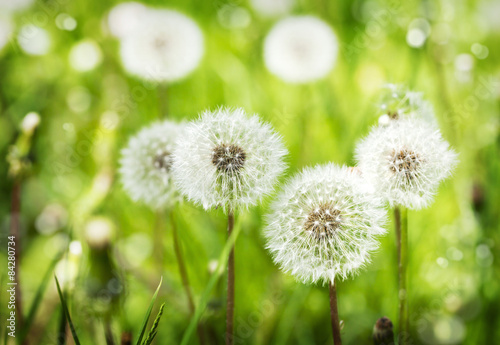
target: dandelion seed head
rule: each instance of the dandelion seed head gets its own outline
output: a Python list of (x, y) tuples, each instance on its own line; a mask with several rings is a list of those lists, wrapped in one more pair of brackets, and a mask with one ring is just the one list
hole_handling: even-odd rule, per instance
[(392, 121), (386, 126), (379, 126), (373, 129), (368, 136), (357, 145), (356, 152), (356, 159), (364, 177), (371, 181), (373, 186), (381, 193), (391, 206), (401, 205), (408, 208), (417, 209), (427, 207), (432, 201), (440, 182), (451, 174), (457, 163), (457, 155), (443, 138), (439, 130), (426, 120), (419, 118), (405, 118), (397, 121)]
[(172, 171), (178, 189), (190, 200), (208, 209), (221, 206), (224, 210), (243, 208), (256, 204), (262, 197), (272, 191), (277, 178), (285, 169), (284, 157), (287, 153), (280, 136), (267, 124), (262, 122), (256, 115), (249, 116), (241, 109), (221, 108), (215, 111), (206, 111), (198, 119), (187, 126), (185, 134), (180, 138), (174, 151)]
[(290, 273), (303, 282), (319, 282), (328, 283), (338, 279), (342, 280), (354, 275), (369, 262), (370, 253), (378, 247), (377, 236), (385, 233), (384, 225), (386, 220), (386, 214), (380, 197), (373, 193), (367, 193), (364, 187), (366, 182), (357, 170), (330, 164), (305, 169), (290, 180), (272, 204), (270, 213), (267, 217), (267, 224), (264, 232), (268, 247), (275, 262), (285, 271)]
[(170, 10), (158, 10), (148, 9), (145, 15), (141, 15), (141, 21), (132, 32), (121, 39), (121, 45), (120, 54), (124, 68), (131, 74), (143, 79), (156, 82), (172, 82), (184, 78), (197, 67), (202, 57), (204, 48), (203, 35), (199, 27), (193, 20), (178, 12)]
[(140, 3), (132, 1), (116, 4), (110, 11), (108, 15), (107, 22), (110, 32), (114, 37), (123, 38), (131, 34), (141, 26), (141, 21), (146, 20), (148, 13), (148, 8)]
[(317, 18), (312, 16), (294, 16), (282, 20), (273, 27), (265, 40), (264, 47), (264, 59), (266, 67), (275, 75), (287, 82), (294, 83), (305, 83), (317, 80), (323, 78), (330, 72), (334, 65), (338, 50), (338, 44), (337, 39), (333, 31), (328, 24)]
[(124, 188), (133, 200), (138, 202), (142, 202), (155, 209), (167, 208), (173, 205), (179, 198), (172, 180), (171, 171), (173, 160), (172, 154), (176, 140), (183, 130), (185, 124), (178, 124), (170, 121), (156, 122), (142, 130), (136, 135), (130, 139), (126, 147), (121, 151), (120, 170), (121, 180)]
[(397, 84), (387, 84), (382, 87), (379, 105), (379, 124), (383, 126), (388, 125), (390, 121), (405, 118), (410, 118), (412, 117), (421, 118), (435, 125), (436, 121), (433, 107), (431, 103), (424, 98), (424, 94), (421, 92), (410, 91), (405, 86)]

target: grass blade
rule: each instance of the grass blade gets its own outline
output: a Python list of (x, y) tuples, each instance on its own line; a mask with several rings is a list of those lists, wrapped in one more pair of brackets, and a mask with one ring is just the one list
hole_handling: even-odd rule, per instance
[(224, 269), (227, 264), (228, 259), (231, 247), (233, 246), (241, 230), (241, 226), (236, 226), (230, 237), (228, 239), (225, 245), (219, 258), (217, 267), (214, 273), (210, 278), (208, 284), (203, 292), (199, 302), (196, 307), (195, 313), (192, 317), (188, 327), (185, 332), (182, 340), (181, 345), (188, 345), (191, 337), (196, 328), (200, 318), (206, 307), (211, 292), (215, 286), (218, 280), (223, 273)]
[(160, 289), (162, 282), (162, 278), (154, 294), (146, 314), (143, 323), (141, 332), (136, 343), (136, 345), (141, 345), (142, 340), (146, 330), (152, 310), (153, 307)]
[(49, 281), (51, 274), (60, 258), (62, 257), (62, 252), (54, 257), (44, 275), (35, 295), (34, 299), (31, 305), (27, 316), (24, 323), (23, 329), (20, 335), (20, 339), (19, 343), (22, 344), (28, 333), (32, 324), (37, 311), (43, 298), (44, 293)]
[(57, 277), (55, 275), (55, 279), (57, 287), (58, 292), (64, 312), (68, 321), (72, 334), (75, 344), (76, 345), (81, 345), (77, 336), (75, 327), (74, 326), (70, 316), (69, 311), (59, 284)]
[(156, 335), (160, 320), (162, 316), (165, 304), (164, 302), (160, 307), (159, 311), (151, 329), (143, 344), (144, 345), (151, 345)]

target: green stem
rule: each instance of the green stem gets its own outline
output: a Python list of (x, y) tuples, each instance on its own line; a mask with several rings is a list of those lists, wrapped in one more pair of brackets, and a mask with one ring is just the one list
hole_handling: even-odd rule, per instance
[(158, 110), (158, 118), (161, 119), (168, 117), (169, 110), (168, 97), (168, 89), (167, 84), (163, 84), (161, 83), (157, 85)]
[(334, 345), (342, 345), (339, 318), (338, 314), (337, 299), (336, 282), (330, 282), (329, 285), (330, 307), (333, 337), (333, 341)]
[[(234, 286), (235, 282), (234, 273), (234, 250), (235, 244), (233, 244), (231, 248), (228, 260), (227, 268), (228, 272), (227, 281), (227, 286), (226, 325), (226, 345), (232, 345), (233, 343), (234, 314)], [(230, 208), (228, 215), (228, 239), (229, 239), (234, 228), (234, 213)]]
[(395, 217), (396, 230), (398, 254), (399, 287), (398, 291), (399, 301), (399, 345), (404, 345), (408, 344), (409, 336), (408, 288), (407, 284), (408, 278), (407, 270), (408, 264), (408, 232), (407, 213), (407, 209), (403, 207), (395, 207), (394, 211)]
[[(191, 318), (194, 314), (195, 310), (195, 306), (192, 294), (190, 289), (190, 285), (187, 271), (182, 251), (181, 245), (179, 240), (177, 228), (173, 213), (171, 211), (170, 216), (173, 238), (174, 246), (174, 250), (178, 264), (180, 276), (181, 276), (182, 284), (186, 294)], [(201, 345), (205, 344), (204, 333), (200, 323), (198, 323), (197, 327), (197, 331), (200, 343)]]

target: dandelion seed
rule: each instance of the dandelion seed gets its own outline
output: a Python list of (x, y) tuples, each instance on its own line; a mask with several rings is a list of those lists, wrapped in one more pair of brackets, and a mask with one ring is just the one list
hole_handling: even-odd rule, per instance
[(264, 45), (264, 60), (267, 68), (274, 74), (287, 82), (294, 83), (304, 83), (314, 81), (325, 77), (333, 67), (335, 62), (338, 50), (338, 44), (336, 36), (328, 24), (317, 18), (312, 16), (297, 16), (284, 19), (277, 23), (267, 36)]
[(451, 174), (457, 163), (457, 155), (443, 138), (439, 130), (425, 120), (416, 118), (406, 118), (396, 121), (392, 121), (386, 126), (380, 126), (373, 129), (368, 136), (359, 143), (356, 149), (356, 159), (364, 177), (370, 180), (392, 207), (400, 205), (408, 208), (417, 209), (427, 207), (432, 201), (436, 190), (440, 182)]
[(203, 54), (203, 36), (201, 30), (193, 20), (178, 12), (169, 10), (156, 10), (148, 9), (147, 14), (141, 18), (141, 23), (128, 35), (122, 38), (120, 53), (124, 68), (131, 74), (149, 81), (160, 82), (172, 82), (183, 78), (193, 71), (198, 65)]
[(206, 209), (214, 208), (220, 206), (226, 211), (254, 205), (263, 196), (271, 192), (278, 176), (285, 170), (284, 156), (287, 152), (279, 136), (273, 131), (269, 125), (264, 123), (255, 115), (248, 117), (242, 109), (221, 108), (213, 112), (207, 111), (202, 114), (200, 118), (187, 126), (185, 134), (180, 137), (174, 153), (174, 161), (172, 169), (174, 178), (179, 189), (188, 199), (202, 205)]
[(142, 130), (135, 136), (131, 138), (126, 147), (121, 153), (120, 170), (121, 180), (124, 188), (133, 200), (141, 202), (155, 209), (167, 208), (171, 206), (179, 199), (171, 176), (172, 157), (175, 141), (182, 133), (184, 125), (171, 122), (172, 121), (162, 121), (154, 124)]
[(268, 247), (274, 260), (284, 271), (289, 272), (304, 283), (315, 282), (333, 283), (337, 279), (343, 280), (356, 274), (358, 270), (369, 262), (370, 253), (378, 247), (377, 236), (385, 233), (384, 226), (386, 213), (382, 205), (382, 200), (373, 193), (367, 193), (366, 184), (360, 175), (354, 170), (344, 167), (338, 167), (334, 163), (306, 169), (289, 181), (272, 205), (272, 213), (267, 216), (268, 224), (264, 231)]

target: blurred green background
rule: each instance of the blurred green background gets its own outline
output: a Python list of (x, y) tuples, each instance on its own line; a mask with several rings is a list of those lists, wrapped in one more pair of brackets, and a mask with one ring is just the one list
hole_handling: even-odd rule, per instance
[[(126, 285), (120, 313), (114, 313), (113, 329), (117, 337), (124, 328), (136, 335), (160, 276), (164, 276), (159, 301), (166, 303), (156, 344), (179, 344), (190, 318), (175, 259), (169, 217), (134, 202), (124, 193), (117, 177), (119, 151), (138, 129), (158, 119), (159, 109), (168, 104), (168, 119), (191, 120), (203, 110), (223, 105), (243, 107), (248, 113), (258, 113), (281, 133), (290, 152), (287, 177), (305, 166), (331, 161), (352, 166), (354, 144), (378, 121), (377, 102), (380, 86), (387, 82), (402, 83), (424, 94), (433, 104), (444, 136), (460, 154), (460, 164), (453, 177), (441, 185), (434, 204), (426, 210), (409, 212), (410, 250), (410, 314), (413, 344), (500, 344), (500, 265), (497, 257), (500, 247), (500, 116), (500, 47), (499, 2), (482, 0), (399, 1), (297, 0), (291, 14), (311, 14), (328, 21), (337, 35), (340, 47), (336, 65), (326, 79), (306, 85), (288, 85), (266, 71), (262, 57), (263, 38), (279, 17), (262, 18), (246, 1), (143, 1), (152, 6), (176, 9), (195, 19), (205, 36), (205, 54), (199, 68), (185, 79), (167, 87), (149, 88), (123, 71), (118, 54), (119, 42), (106, 31), (106, 15), (117, 2), (105, 1), (38, 0), (31, 7), (10, 15), (16, 29), (0, 54), (0, 156), (6, 158), (9, 146), (16, 141), (23, 116), (32, 111), (39, 113), (42, 121), (32, 140), (31, 173), (23, 180), (21, 198), (21, 283), (26, 314), (44, 274), (58, 251), (71, 247), (55, 271), (66, 284), (72, 316), (83, 344), (104, 344), (104, 330), (83, 290), (92, 259), (82, 231), (90, 220), (103, 216), (112, 223), (116, 233), (111, 254)], [(303, 285), (278, 270), (265, 249), (261, 230), (270, 197), (263, 204), (237, 216), (237, 225), (242, 229), (236, 245), (236, 337), (244, 344), (321, 344), (332, 343), (327, 287)], [(373, 325), (381, 315), (397, 321), (397, 276), (395, 236), (391, 219), (389, 230), (371, 264), (357, 277), (339, 284), (339, 310), (345, 344), (370, 344)], [(176, 208), (176, 217), (195, 299), (203, 292), (226, 240), (226, 220), (221, 211), (207, 212), (186, 202)], [(51, 279), (29, 335), (30, 344), (56, 344), (61, 314), (58, 294)], [(2, 282), (0, 318), (5, 323), (7, 299), (5, 292), (7, 239), (13, 179), (7, 176), (7, 159), (1, 159), (0, 240)], [(222, 344), (225, 321), (225, 280), (223, 276), (212, 293), (202, 320), (213, 344)], [(51, 45), (46, 55), (30, 56), (21, 50), (15, 36), (29, 22), (47, 30)], [(70, 50), (83, 39), (93, 41), (103, 59), (91, 71), (77, 72), (70, 60)], [(416, 48), (409, 32), (415, 28), (426, 35)], [(77, 27), (59, 24), (70, 16)], [(6, 328), (2, 326), (0, 334), (3, 343)]]

